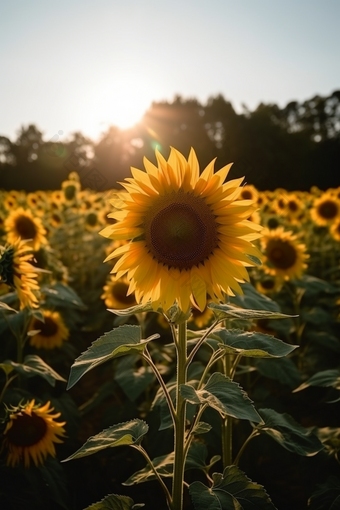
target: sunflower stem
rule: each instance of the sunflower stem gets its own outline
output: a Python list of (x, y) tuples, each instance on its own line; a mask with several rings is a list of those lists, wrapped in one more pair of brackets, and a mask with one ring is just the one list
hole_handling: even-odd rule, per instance
[[(232, 416), (226, 416), (222, 421), (222, 455), (223, 467), (224, 469), (232, 464)], [(228, 354), (223, 357), (223, 363), (224, 375), (231, 378), (231, 373), (232, 369), (230, 356)]]
[(177, 349), (177, 370), (176, 393), (176, 410), (174, 430), (174, 467), (172, 493), (172, 510), (182, 510), (183, 506), (183, 494), (184, 476), (185, 454), (184, 443), (185, 435), (186, 413), (186, 403), (180, 392), (180, 386), (186, 383), (187, 379), (187, 323), (184, 322), (178, 325), (178, 335), (176, 347)]

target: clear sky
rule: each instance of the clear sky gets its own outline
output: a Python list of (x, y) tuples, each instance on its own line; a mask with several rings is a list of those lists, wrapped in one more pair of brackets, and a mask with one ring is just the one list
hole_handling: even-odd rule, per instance
[(210, 96), (221, 93), (240, 112), (242, 103), (252, 110), (261, 102), (284, 105), (293, 100), (303, 101), (316, 94), (327, 95), (340, 88), (340, 0), (201, 0), (57, 0), (7, 0), (0, 3), (0, 134), (15, 139), (19, 126), (35, 123), (47, 140), (60, 131), (65, 139), (74, 131), (79, 131), (95, 140), (111, 125), (130, 127), (138, 121), (154, 100), (172, 100), (176, 94), (196, 98), (204, 104)]

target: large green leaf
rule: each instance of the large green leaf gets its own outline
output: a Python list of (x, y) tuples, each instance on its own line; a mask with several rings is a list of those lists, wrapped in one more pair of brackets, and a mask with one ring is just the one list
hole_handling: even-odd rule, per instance
[(144, 349), (146, 344), (152, 340), (159, 337), (158, 333), (144, 340), (140, 338), (141, 330), (139, 326), (125, 325), (114, 329), (108, 332), (92, 343), (88, 349), (77, 358), (71, 368), (67, 389), (71, 388), (82, 376), (95, 367), (111, 359), (134, 353), (141, 353)]
[(85, 510), (132, 510), (143, 507), (145, 504), (134, 504), (133, 500), (130, 497), (113, 494), (109, 494), (99, 502), (95, 503), (84, 509)]
[(277, 358), (286, 356), (299, 346), (297, 345), (290, 345), (272, 336), (263, 333), (246, 331), (235, 329), (228, 330), (224, 329), (213, 334), (222, 340), (222, 344), (219, 344), (226, 352), (238, 354), (246, 357)]
[(65, 382), (67, 381), (55, 371), (44, 361), (40, 357), (36, 355), (29, 355), (24, 358), (23, 364), (9, 360), (5, 361), (4, 364), (11, 367), (18, 373), (22, 376), (27, 377), (39, 376), (45, 379), (51, 386), (55, 386), (55, 383), (57, 380)]
[(302, 426), (298, 423), (288, 414), (281, 414), (271, 409), (262, 409), (258, 411), (264, 420), (264, 424), (260, 424), (255, 427), (260, 432), (268, 435), (287, 450), (302, 456), (312, 456), (324, 449), (324, 446), (314, 433), (310, 430)]
[(246, 309), (240, 308), (229, 304), (225, 304), (209, 303), (208, 308), (212, 309), (219, 320), (228, 319), (244, 319), (248, 320), (259, 319), (281, 319), (290, 318), (295, 316), (283, 314), (277, 311), (258, 310)]
[(233, 465), (226, 468), (223, 473), (213, 473), (213, 484), (210, 488), (199, 482), (192, 483), (189, 487), (189, 492), (194, 505), (195, 510), (276, 510), (270, 498), (262, 486), (253, 482), (236, 466)]
[(231, 303), (246, 309), (261, 310), (280, 311), (280, 307), (277, 302), (273, 300), (261, 293), (256, 290), (254, 286), (249, 283), (245, 283), (240, 285), (244, 293), (243, 296), (239, 294), (230, 298)]
[(335, 369), (331, 369), (322, 371), (315, 374), (309, 379), (293, 391), (297, 392), (311, 386), (322, 387), (332, 387), (340, 391), (340, 371)]
[(297, 387), (301, 380), (301, 375), (299, 371), (293, 361), (289, 358), (273, 358), (269, 359), (256, 359), (255, 364), (256, 368), (260, 374), (271, 379), (277, 380), (282, 384), (287, 386), (292, 389)]
[(114, 425), (104, 430), (98, 434), (89, 438), (81, 448), (67, 458), (62, 461), (65, 462), (70, 460), (87, 456), (94, 454), (102, 450), (119, 446), (140, 444), (144, 436), (148, 430), (148, 425), (143, 420), (135, 419), (127, 422)]
[(249, 420), (257, 423), (263, 421), (260, 417), (246, 393), (240, 386), (240, 385), (229, 378), (220, 373), (213, 373), (202, 389), (197, 390), (190, 384), (181, 385), (180, 390), (183, 397), (189, 402), (197, 405), (202, 404), (206, 404), (215, 409), (223, 416), (228, 415), (236, 418)]

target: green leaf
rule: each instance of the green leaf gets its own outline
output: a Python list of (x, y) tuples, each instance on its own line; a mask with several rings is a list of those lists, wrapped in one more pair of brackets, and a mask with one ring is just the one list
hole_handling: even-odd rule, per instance
[(3, 302), (0, 301), (0, 309), (3, 310), (9, 311), (13, 312), (18, 313), (18, 311), (8, 305), (7, 303)]
[(106, 429), (96, 435), (89, 438), (80, 449), (66, 459), (61, 462), (65, 462), (70, 460), (87, 456), (94, 454), (104, 449), (127, 445), (139, 445), (148, 430), (148, 425), (143, 421), (139, 419), (135, 419), (124, 423), (117, 424)]
[(291, 359), (287, 358), (273, 358), (271, 359), (260, 359), (256, 360), (255, 364), (257, 369), (260, 374), (274, 380), (278, 380), (282, 384), (286, 385), (290, 388), (295, 388), (299, 384), (301, 380), (301, 376), (299, 371), (294, 363)]
[(301, 321), (305, 323), (311, 324), (313, 326), (325, 326), (329, 324), (332, 320), (332, 314), (321, 307), (316, 306), (307, 310), (309, 311), (303, 311), (301, 314)]
[(85, 510), (132, 510), (143, 507), (145, 504), (139, 504), (135, 505), (133, 501), (130, 497), (113, 494), (109, 494), (99, 502), (95, 503), (84, 509)]
[(317, 489), (312, 495), (308, 501), (308, 508), (311, 510), (340, 510), (340, 482), (338, 478), (334, 476), (330, 476), (325, 483), (317, 485)]
[(226, 304), (209, 303), (208, 308), (212, 309), (216, 316), (218, 320), (231, 319), (244, 319), (248, 320), (259, 319), (283, 319), (287, 318), (298, 317), (295, 315), (289, 315), (283, 314), (277, 311), (257, 310), (247, 309), (243, 309), (232, 305)]
[(261, 418), (255, 409), (245, 391), (241, 388), (239, 384), (220, 373), (214, 373), (209, 379), (202, 389), (197, 390), (189, 384), (179, 386), (183, 397), (192, 404), (206, 404), (215, 409), (223, 416), (228, 415), (240, 419), (244, 419), (256, 422), (262, 422)]
[(14, 369), (11, 363), (12, 363), (10, 360), (9, 362), (1, 363), (0, 364), (0, 369), (4, 371), (6, 375), (10, 374)]
[(41, 293), (47, 298), (49, 305), (54, 306), (65, 306), (73, 308), (87, 309), (85, 305), (80, 298), (72, 288), (59, 282), (52, 286), (43, 286), (41, 289)]
[(44, 361), (40, 357), (36, 355), (29, 355), (24, 358), (24, 363), (15, 363), (14, 361), (8, 360), (3, 363), (12, 366), (14, 370), (24, 377), (28, 377), (39, 376), (45, 379), (51, 386), (55, 386), (55, 382), (58, 380), (61, 381), (66, 382), (66, 380), (56, 372)]
[(309, 379), (293, 391), (297, 392), (311, 386), (322, 387), (332, 387), (340, 391), (340, 371), (335, 369), (328, 370), (322, 371), (315, 374)]
[(108, 332), (92, 343), (90, 347), (76, 359), (71, 368), (67, 389), (70, 389), (82, 376), (95, 367), (107, 361), (127, 354), (140, 353), (144, 350), (146, 344), (152, 340), (159, 337), (158, 333), (145, 340), (140, 338), (141, 330), (140, 326), (125, 325), (114, 329)]
[(271, 409), (262, 409), (258, 411), (264, 420), (264, 424), (260, 424), (255, 427), (260, 433), (263, 433), (268, 435), (287, 450), (302, 456), (312, 456), (324, 449), (324, 446), (314, 433), (310, 430), (300, 425), (287, 413), (281, 414)]
[(261, 293), (256, 290), (254, 286), (249, 283), (245, 283), (240, 285), (244, 293), (243, 295), (237, 295), (230, 298), (231, 303), (246, 309), (263, 310), (280, 311), (280, 306), (273, 300)]
[(270, 335), (257, 332), (250, 332), (236, 329), (224, 330), (226, 329), (215, 332), (214, 336), (220, 337), (223, 343), (218, 345), (226, 351), (225, 352), (239, 354), (246, 357), (277, 358), (286, 356), (300, 346), (296, 345), (290, 345)]
[[(185, 467), (185, 471), (195, 469), (206, 471), (207, 466), (205, 461), (207, 456), (207, 448), (202, 442), (193, 442), (190, 447), (186, 460)], [(157, 457), (152, 460), (152, 463), (158, 474), (162, 477), (169, 478), (173, 476), (174, 456), (174, 452)], [(156, 479), (154, 472), (148, 463), (144, 468), (136, 472), (127, 479), (122, 485), (131, 486), (137, 484), (142, 483)]]
[(116, 315), (121, 316), (128, 316), (140, 313), (154, 311), (153, 307), (152, 307), (151, 303), (147, 303), (145, 304), (139, 304), (132, 307), (127, 308), (123, 309), (106, 309), (110, 312)]
[[(158, 473), (162, 477), (172, 477), (174, 461), (174, 451), (172, 453), (160, 456), (153, 459), (152, 463)], [(149, 481), (156, 479), (155, 475), (148, 463), (144, 468), (136, 472), (132, 475), (124, 482), (123, 481), (123, 485), (130, 486)]]
[[(115, 379), (123, 390), (126, 395), (131, 401), (135, 401), (151, 383), (155, 380), (155, 376), (151, 368), (151, 367), (143, 365), (139, 367), (126, 368), (123, 370), (116, 371), (115, 375)], [(126, 359), (131, 363), (130, 357)]]
[(304, 329), (304, 336), (309, 343), (313, 342), (317, 344), (323, 349), (328, 349), (338, 354), (340, 353), (340, 343), (338, 337), (337, 337), (326, 330), (324, 331), (317, 331), (314, 329)]
[(213, 473), (213, 484), (210, 488), (199, 482), (192, 483), (189, 487), (189, 491), (195, 510), (277, 510), (262, 485), (253, 482), (236, 466), (232, 465), (225, 468), (223, 474), (217, 473)]
[(212, 428), (213, 427), (209, 424), (205, 422), (201, 422), (201, 421), (197, 423), (193, 430), (193, 433), (199, 435), (197, 434), (201, 434), (208, 433)]

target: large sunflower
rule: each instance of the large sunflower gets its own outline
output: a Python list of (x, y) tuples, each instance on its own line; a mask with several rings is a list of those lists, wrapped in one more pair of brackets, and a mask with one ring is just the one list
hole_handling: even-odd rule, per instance
[(264, 271), (271, 275), (279, 277), (285, 280), (296, 279), (300, 278), (304, 270), (307, 266), (306, 261), (310, 256), (306, 253), (306, 246), (298, 241), (298, 237), (290, 231), (284, 231), (283, 227), (279, 227), (274, 230), (265, 229), (262, 233), (261, 243), (264, 255), (263, 266)]
[(28, 469), (32, 460), (36, 467), (43, 464), (48, 455), (56, 456), (54, 443), (62, 443), (65, 432), (64, 426), (66, 422), (57, 422), (55, 419), (60, 417), (61, 413), (51, 414), (54, 410), (49, 401), (44, 405), (36, 404), (34, 399), (24, 405), (20, 405), (10, 410), (7, 422), (3, 436), (3, 449), (7, 450), (7, 465), (14, 467), (22, 461)]
[(64, 342), (69, 338), (69, 330), (65, 324), (62, 317), (58, 311), (41, 310), (45, 321), (41, 321), (37, 318), (33, 317), (29, 326), (28, 331), (38, 331), (40, 332), (30, 337), (30, 344), (38, 349), (53, 349), (57, 347), (61, 347)]
[(4, 225), (7, 235), (7, 239), (8, 243), (12, 243), (18, 239), (27, 240), (35, 251), (39, 249), (40, 245), (47, 242), (45, 235), (47, 234), (40, 218), (34, 217), (32, 213), (29, 209), (25, 210), (22, 208), (18, 208), (10, 213), (6, 219)]
[(192, 148), (187, 161), (180, 152), (172, 148), (167, 162), (156, 149), (157, 166), (144, 158), (145, 172), (131, 168), (133, 178), (128, 178), (122, 184), (126, 190), (118, 194), (110, 203), (118, 210), (109, 215), (118, 222), (103, 229), (101, 234), (112, 239), (123, 239), (132, 241), (115, 250), (106, 260), (120, 256), (112, 271), (119, 278), (126, 274), (130, 283), (129, 292), (135, 292), (137, 302), (152, 302), (155, 308), (169, 309), (176, 300), (183, 311), (187, 311), (190, 305), (205, 310), (207, 293), (214, 300), (224, 300), (223, 292), (230, 295), (234, 292), (243, 293), (239, 283), (250, 280), (246, 268), (255, 264), (253, 257), (260, 258), (261, 254), (251, 242), (260, 236), (261, 227), (247, 219), (257, 207), (251, 200), (237, 200), (241, 190), (241, 178), (224, 183), (231, 165), (226, 166), (214, 173), (214, 159), (206, 168), (200, 176), (198, 159)]
[(24, 241), (18, 240), (12, 245), (0, 246), (0, 282), (5, 283), (16, 290), (20, 303), (20, 310), (27, 306), (38, 307), (38, 302), (37, 291), (39, 291), (39, 285), (37, 281), (37, 274), (35, 269), (31, 262), (33, 256), (31, 250)]

